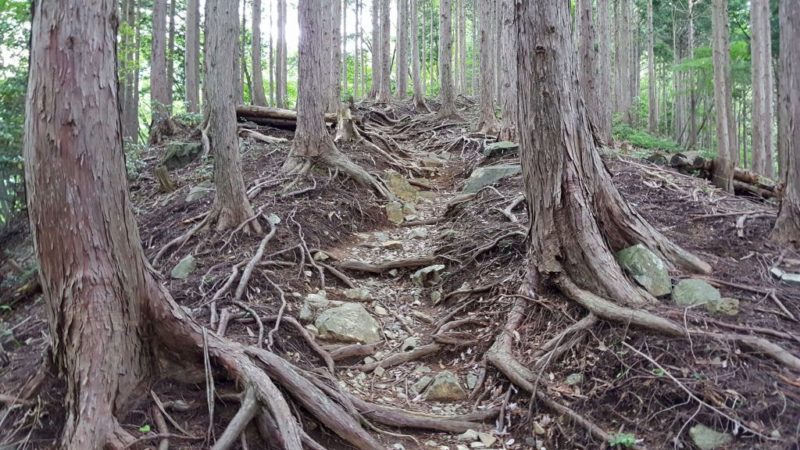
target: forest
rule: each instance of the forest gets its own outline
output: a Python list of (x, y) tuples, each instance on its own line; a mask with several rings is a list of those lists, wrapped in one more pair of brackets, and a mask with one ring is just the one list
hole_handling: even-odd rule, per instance
[(0, 449), (359, 449), (800, 449), (800, 0), (0, 0)]

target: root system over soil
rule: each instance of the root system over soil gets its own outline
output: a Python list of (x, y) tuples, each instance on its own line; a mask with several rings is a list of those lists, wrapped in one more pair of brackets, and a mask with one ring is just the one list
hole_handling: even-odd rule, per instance
[[(121, 448), (246, 448), (321, 449), (428, 448), (470, 446), (470, 429), (487, 448), (601, 448), (611, 442), (629, 442), (632, 448), (692, 447), (689, 430), (700, 423), (735, 437), (729, 448), (784, 448), (800, 440), (800, 324), (800, 287), (774, 279), (771, 267), (800, 272), (800, 257), (788, 249), (772, 247), (767, 238), (776, 214), (774, 204), (718, 192), (705, 181), (611, 151), (604, 160), (620, 193), (652, 228), (710, 264), (712, 271), (703, 278), (740, 302), (738, 317), (716, 317), (698, 308), (679, 308), (666, 298), (635, 307), (619, 306), (583, 290), (567, 277), (557, 278), (548, 291), (534, 292), (526, 265), (528, 215), (520, 176), (509, 177), (474, 194), (461, 195), (462, 180), (477, 166), (517, 162), (514, 154), (484, 158), (481, 150), (496, 138), (476, 132), (477, 112), (471, 101), (459, 114), (465, 120), (442, 123), (434, 114), (416, 115), (413, 104), (357, 104), (339, 115), (338, 151), (373, 180), (365, 183), (341, 167), (306, 167), (301, 176), (281, 172), (290, 152), (292, 135), (283, 122), (293, 118), (268, 116), (282, 127), (259, 126), (255, 110), (239, 113), (256, 123), (242, 123), (244, 180), (255, 217), (223, 233), (208, 227), (213, 191), (187, 201), (188, 192), (211, 179), (211, 162), (203, 159), (169, 173), (176, 190), (164, 193), (151, 173), (161, 164), (159, 147), (144, 154), (145, 165), (130, 185), (145, 252), (175, 302), (151, 303), (150, 317), (167, 326), (155, 330), (161, 361), (192, 360), (188, 366), (164, 365), (126, 417), (118, 417)], [(52, 448), (64, 426), (63, 388), (47, 369), (46, 318), (35, 288), (4, 285), (2, 293), (15, 292), (12, 311), (0, 311), (0, 446)], [(380, 324), (382, 341), (372, 343), (332, 342), (316, 334), (320, 330), (299, 318), (305, 297), (323, 290), (328, 301), (361, 304)], [(451, 371), (465, 392), (450, 403), (429, 400), (421, 380)], [(191, 255), (195, 267), (185, 279), (171, 276), (171, 269)], [(441, 264), (441, 280), (412, 278), (415, 271)], [(403, 223), (397, 227), (387, 220), (386, 208), (403, 205)], [(24, 231), (2, 241), (24, 250)], [(175, 138), (200, 139), (196, 132), (177, 131)], [(692, 276), (676, 268), (669, 273), (676, 280)], [(404, 192), (397, 191), (396, 176), (405, 179)], [(16, 265), (26, 260), (14, 252)]]

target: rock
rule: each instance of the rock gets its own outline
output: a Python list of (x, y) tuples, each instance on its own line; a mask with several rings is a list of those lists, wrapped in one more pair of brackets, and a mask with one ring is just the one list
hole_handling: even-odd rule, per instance
[(385, 373), (385, 369), (382, 367), (379, 366), (375, 368), (373, 372), (376, 377), (382, 377)]
[(313, 336), (317, 336), (319, 333), (318, 329), (312, 324), (306, 324), (304, 328), (310, 332)]
[(657, 255), (641, 244), (626, 248), (617, 253), (616, 258), (623, 270), (631, 276), (636, 282), (647, 290), (651, 294), (657, 297), (669, 294), (671, 290), (671, 282), (665, 263)]
[(176, 142), (167, 143), (165, 154), (160, 162), (169, 170), (172, 170), (184, 167), (186, 166), (198, 158), (202, 152), (202, 144), (198, 142)]
[(208, 182), (204, 182), (196, 186), (192, 187), (189, 192), (185, 198), (185, 203), (192, 203), (201, 200), (209, 194), (214, 192), (215, 190), (212, 185)]
[(410, 237), (413, 239), (426, 239), (429, 235), (428, 229), (423, 227), (418, 227), (411, 230)]
[(469, 442), (476, 441), (479, 439), (479, 435), (477, 431), (470, 429), (468, 429), (468, 430), (461, 434), (456, 437), (457, 440)]
[(489, 157), (497, 156), (512, 152), (517, 151), (519, 147), (519, 145), (515, 143), (507, 141), (499, 141), (486, 146), (483, 151), (483, 155), (488, 158)]
[(775, 278), (782, 281), (793, 284), (800, 284), (800, 274), (786, 272), (779, 268), (774, 267), (769, 270)]
[(299, 320), (309, 322), (314, 321), (319, 315), (323, 311), (331, 306), (331, 301), (327, 299), (325, 291), (319, 291), (318, 293), (312, 294), (308, 294), (304, 300), (303, 304), (299, 313)]
[(437, 305), (438, 305), (442, 298), (442, 292), (440, 289), (436, 289), (431, 292), (430, 297), (432, 304)]
[(478, 433), (478, 437), (481, 442), (488, 447), (492, 446), (497, 442), (497, 438), (494, 436), (488, 433)]
[(195, 270), (196, 266), (196, 262), (195, 258), (191, 255), (187, 255), (174, 267), (170, 273), (170, 276), (174, 279), (184, 280), (188, 278), (191, 273)]
[(318, 252), (314, 253), (313, 258), (316, 261), (325, 261), (331, 258), (330, 257), (330, 256), (326, 253), (322, 251), (316, 251)]
[(319, 329), (320, 337), (343, 342), (354, 342), (370, 344), (381, 341), (381, 334), (380, 325), (376, 319), (371, 316), (361, 304), (349, 303), (323, 311), (315, 321), (315, 326)]
[(444, 371), (436, 375), (425, 393), (426, 400), (431, 401), (438, 401), (443, 402), (463, 400), (468, 396), (465, 391), (460, 385), (456, 375), (449, 371)]
[(734, 298), (729, 298), (725, 297), (715, 302), (710, 302), (705, 305), (705, 307), (709, 312), (714, 313), (731, 316), (735, 316), (738, 315), (739, 309), (739, 300)]
[(363, 301), (371, 301), (371, 296), (369, 290), (363, 287), (358, 287), (356, 288), (350, 288), (345, 290), (344, 293), (345, 297), (350, 300)]
[(436, 264), (418, 270), (410, 276), (414, 284), (420, 287), (430, 287), (439, 284), (441, 281), (441, 274), (447, 266), (440, 264)]
[(467, 382), (467, 387), (468, 389), (473, 390), (477, 385), (478, 380), (478, 376), (473, 373), (469, 373), (466, 378)]
[(403, 223), (405, 219), (405, 214), (403, 210), (403, 204), (398, 201), (392, 201), (386, 205), (386, 209), (387, 219), (396, 225), (399, 225)]
[(416, 202), (418, 195), (418, 190), (408, 182), (408, 180), (398, 173), (394, 171), (388, 171), (386, 178), (386, 183), (389, 190), (391, 192), (399, 199), (406, 202)]
[(675, 303), (681, 306), (703, 305), (712, 302), (719, 302), (721, 298), (719, 291), (708, 283), (702, 280), (694, 279), (686, 279), (679, 282), (675, 287), (672, 294), (672, 298)]
[(462, 191), (468, 194), (477, 192), (483, 187), (494, 184), (504, 178), (521, 173), (521, 166), (517, 164), (505, 164), (500, 165), (481, 167), (474, 170), (466, 182)]
[(583, 382), (584, 376), (580, 373), (573, 373), (569, 375), (568, 375), (565, 380), (565, 384), (570, 385), (574, 385), (579, 384)]
[(442, 239), (451, 239), (457, 236), (459, 234), (453, 229), (445, 229), (441, 231), (440, 230), (439, 237)]
[(702, 424), (698, 424), (689, 430), (689, 434), (694, 444), (701, 450), (713, 450), (729, 444), (733, 439), (733, 435), (718, 432)]
[(423, 376), (416, 382), (411, 386), (412, 391), (416, 394), (420, 394), (430, 385), (433, 380), (433, 378), (428, 375)]
[(374, 307), (374, 309), (375, 313), (380, 316), (387, 316), (389, 313), (385, 308), (379, 305), (378, 305)]
[(382, 248), (390, 250), (403, 250), (403, 242), (396, 240), (388, 240), (390, 241), (383, 242), (381, 245)]
[(403, 342), (401, 347), (401, 351), (405, 352), (408, 351), (415, 349), (419, 344), (419, 338), (414, 336), (413, 336), (406, 338)]

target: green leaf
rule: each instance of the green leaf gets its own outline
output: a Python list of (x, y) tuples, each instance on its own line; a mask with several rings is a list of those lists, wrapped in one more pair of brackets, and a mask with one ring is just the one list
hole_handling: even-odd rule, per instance
[(144, 434), (148, 433), (151, 431), (151, 427), (149, 424), (145, 424), (140, 427), (139, 427), (138, 431)]
[(657, 377), (662, 377), (666, 375), (666, 373), (663, 369), (659, 368), (654, 368), (652, 371), (654, 375), (659, 376)]
[(636, 442), (636, 438), (634, 434), (630, 433), (616, 433), (609, 441), (609, 445), (613, 447), (616, 446), (620, 446), (628, 448), (635, 446)]

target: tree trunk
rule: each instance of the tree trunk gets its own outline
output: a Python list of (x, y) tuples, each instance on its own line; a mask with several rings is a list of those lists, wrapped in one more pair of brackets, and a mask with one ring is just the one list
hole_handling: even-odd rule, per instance
[(409, 23), (408, 19), (409, 11), (408, 0), (397, 0), (398, 11), (397, 42), (397, 57), (396, 96), (403, 101), (407, 97), (408, 63), (408, 53)]
[(274, 50), (273, 39), (274, 21), (273, 16), (272, 1), (268, 0), (269, 10), (269, 28), (268, 51), (268, 88), (269, 106), (275, 106), (275, 89), (274, 82), (275, 67)]
[(278, 32), (275, 69), (276, 91), (276, 106), (280, 108), (285, 108), (287, 104), (287, 50), (286, 35), (287, 7), (286, 0), (278, 0)]
[(517, 133), (517, 42), (514, 0), (501, 0), (502, 27), (499, 33), (499, 37), (501, 60), (501, 79), (502, 84), (500, 104), (502, 115), (498, 140), (516, 141)]
[(600, 104), (603, 100), (598, 97), (597, 65), (598, 61), (596, 50), (596, 35), (592, 12), (592, 0), (579, 0), (578, 5), (576, 23), (579, 38), (578, 42), (579, 60), (579, 80), (590, 121), (593, 127), (600, 122)]
[(253, 104), (260, 106), (267, 106), (267, 99), (264, 89), (263, 70), (261, 56), (261, 0), (252, 0), (252, 32), (251, 51), (252, 77), (253, 91), (251, 92)]
[(458, 30), (459, 70), (459, 84), (458, 88), (460, 93), (465, 95), (467, 94), (466, 73), (466, 61), (467, 57), (466, 44), (466, 4), (467, 0), (458, 0)]
[(612, 182), (595, 146), (588, 118), (578, 90), (573, 88), (578, 84), (576, 54), (570, 27), (570, 10), (565, 4), (554, 2), (518, 2), (518, 63), (521, 160), (530, 216), (530, 266), (535, 280), (563, 285), (567, 281), (621, 304), (638, 305), (654, 300), (630, 284), (614, 259), (614, 252), (634, 244), (641, 243), (680, 267), (709, 272), (710, 267), (668, 240), (652, 227), (624, 201)]
[(598, 73), (597, 88), (598, 106), (595, 126), (597, 135), (601, 141), (610, 145), (612, 141), (612, 120), (613, 112), (612, 92), (611, 43), (611, 26), (609, 0), (597, 0), (598, 48), (598, 58), (597, 67)]
[(166, 78), (167, 82), (168, 104), (167, 109), (169, 115), (172, 115), (173, 101), (174, 71), (175, 38), (176, 20), (176, 0), (170, 0), (168, 36), (168, 41), (166, 54), (167, 70), (167, 74)]
[(151, 108), (152, 114), (151, 129), (159, 125), (161, 122), (169, 117), (168, 107), (169, 103), (169, 92), (167, 84), (167, 58), (166, 54), (167, 36), (166, 26), (167, 0), (154, 0), (152, 15), (152, 37), (150, 87), (151, 95)]
[(780, 22), (779, 83), (778, 120), (779, 126), (778, 140), (779, 152), (786, 159), (782, 175), (785, 186), (779, 214), (772, 235), (773, 239), (780, 242), (791, 242), (797, 245), (800, 240), (800, 48), (797, 44), (800, 39), (800, 0), (785, 0), (780, 2)]
[(125, 93), (122, 99), (122, 119), (123, 137), (126, 142), (136, 142), (138, 139), (138, 82), (139, 70), (137, 57), (139, 41), (138, 20), (138, 0), (128, 0), (126, 3), (125, 20), (129, 30), (126, 49), (125, 50), (124, 77), (125, 83), (123, 89)]
[(495, 81), (494, 77), (495, 73), (494, 55), (496, 50), (493, 44), (493, 10), (491, 1), (481, 1), (479, 13), (480, 41), (481, 65), (480, 63), (481, 79), (480, 108), (480, 117), (477, 128), (480, 132), (488, 134), (495, 134), (498, 130), (498, 124), (495, 115), (494, 88)]
[(199, 16), (199, 0), (188, 0), (187, 4), (186, 21), (186, 38), (185, 61), (185, 84), (187, 107), (188, 112), (197, 114), (200, 110), (199, 105), (199, 56), (200, 40), (199, 29), (200, 25)]
[(328, 98), (327, 112), (331, 113), (338, 113), (340, 108), (341, 98), (341, 83), (340, 85), (342, 51), (341, 44), (342, 28), (341, 24), (342, 4), (342, 0), (333, 0), (330, 5), (329, 15), (329, 22), (330, 26), (328, 39), (331, 43), (329, 48), (330, 52), (330, 60), (328, 64), (329, 76), (328, 84), (329, 88), (328, 95), (322, 98)]
[[(696, 147), (697, 135), (698, 131), (697, 126), (697, 104), (696, 81), (694, 74), (691, 74), (689, 81), (690, 96), (689, 115), (689, 135), (686, 141), (687, 143), (686, 147), (692, 149)], [(688, 0), (688, 41), (687, 45), (689, 60), (694, 59), (695, 36), (694, 17), (694, 9), (695, 3), (700, 0)]]
[(241, 168), (236, 116), (236, 92), (241, 90), (234, 73), (239, 64), (237, 56), (238, 18), (237, 10), (238, 2), (230, 2), (226, 0), (206, 0), (206, 55), (205, 96), (208, 107), (209, 135), (214, 157), (214, 175), (216, 190), (216, 199), (211, 213), (217, 218), (217, 230), (223, 230), (237, 226), (254, 215), (246, 194)]
[(772, 61), (770, 15), (770, 9), (769, 0), (751, 0), (751, 60), (753, 93), (752, 98), (752, 137), (753, 171), (768, 177), (773, 177), (772, 142), (772, 93), (773, 89), (772, 76)]
[(478, 49), (479, 47), (478, 32), (477, 33), (478, 25), (478, 0), (473, 0), (472, 3), (472, 37), (471, 35), (472, 46), (471, 85), (471, 92), (473, 96), (477, 95), (478, 89), (477, 85), (479, 84), (479, 65), (480, 53)]
[(50, 328), (51, 352), (60, 376), (66, 381), (64, 429), (60, 447), (70, 449), (99, 449), (107, 445), (123, 448), (129, 436), (116, 421), (113, 415), (130, 408), (155, 370), (154, 355), (141, 338), (148, 334), (145, 305), (155, 283), (147, 270), (130, 206), (120, 137), (115, 58), (116, 31), (115, 1), (107, 0), (92, 1), (64, 0), (60, 2), (35, 1), (31, 31), (31, 52), (24, 149), (28, 208)]
[(715, 186), (728, 192), (733, 192), (733, 172), (738, 160), (737, 156), (738, 150), (735, 120), (732, 111), (732, 95), (729, 41), (728, 0), (713, 0), (712, 13), (712, 36), (714, 79), (714, 91), (716, 114), (717, 138), (717, 155), (712, 182)]
[(425, 102), (420, 76), (420, 55), (418, 37), (419, 30), (418, 25), (418, 9), (417, 5), (420, 0), (409, 0), (411, 4), (410, 12), (411, 18), (410, 30), (411, 34), (412, 64), (413, 96), (413, 101), (414, 107), (417, 112), (430, 112)]
[(381, 82), (378, 97), (379, 102), (389, 103), (391, 96), (391, 70), (392, 62), (391, 43), (390, 4), (391, 0), (381, 0), (381, 27), (380, 31), (381, 59)]
[(427, 56), (426, 21), (426, 0), (413, 0), (417, 7), (416, 3), (421, 1), (423, 2), (422, 13), (422, 18), (421, 29), (417, 31), (422, 36), (421, 45), (421, 74), (422, 82), (423, 96), (428, 94), (427, 85)]
[(440, 98), (441, 106), (438, 114), (441, 119), (457, 116), (458, 115), (455, 103), (455, 97), (451, 67), (452, 57), (452, 33), (451, 10), (451, 0), (440, 0), (439, 7), (439, 60)]
[(381, 88), (382, 70), (381, 19), (381, 2), (384, 0), (372, 0), (371, 19), (372, 17), (371, 52), (371, 85), (369, 97), (373, 99), (377, 98)]
[(658, 134), (658, 124), (659, 122), (658, 113), (657, 80), (655, 66), (655, 61), (654, 46), (655, 34), (653, 24), (653, 0), (649, 0), (648, 4), (648, 89), (649, 93), (648, 126), (651, 133)]

